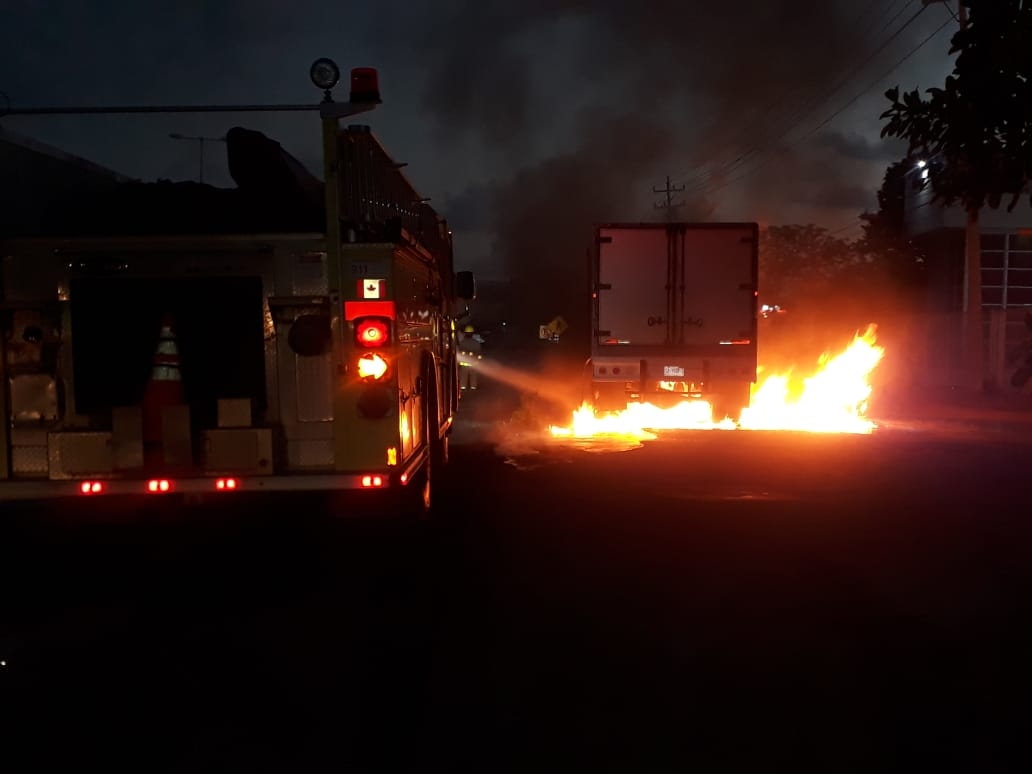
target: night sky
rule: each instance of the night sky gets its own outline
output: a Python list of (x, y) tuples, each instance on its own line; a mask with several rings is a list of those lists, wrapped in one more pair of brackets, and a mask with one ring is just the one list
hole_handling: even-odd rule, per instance
[[(857, 213), (871, 207), (886, 164), (902, 156), (902, 147), (878, 140), (884, 90), (897, 83), (905, 88), (938, 86), (950, 68), (948, 41), (956, 27), (944, 5), (933, 5), (900, 31), (921, 6), (920, 0), (809, 2), (805, 0), (740, 0), (724, 3), (665, 0), (626, 1), (466, 0), (360, 3), (295, 0), (223, 0), (219, 2), (6, 0), (0, 29), (0, 89), (14, 106), (318, 101), (320, 95), (308, 80), (308, 65), (320, 55), (336, 59), (345, 74), (354, 65), (379, 68), (384, 104), (360, 119), (369, 124), (418, 189), (449, 219), (456, 233), (458, 263), (489, 276), (507, 276), (519, 265), (546, 271), (583, 243), (585, 227), (596, 221), (661, 218), (652, 189), (667, 176), (688, 189), (681, 217), (785, 223), (814, 222), (853, 237)], [(3, 125), (137, 178), (197, 179), (197, 144), (168, 139), (169, 132), (217, 137), (236, 124), (264, 131), (320, 175), (319, 123), (313, 114), (7, 117)], [(222, 146), (207, 154), (206, 181), (230, 186)], [(940, 33), (885, 78), (880, 78), (945, 22)]]

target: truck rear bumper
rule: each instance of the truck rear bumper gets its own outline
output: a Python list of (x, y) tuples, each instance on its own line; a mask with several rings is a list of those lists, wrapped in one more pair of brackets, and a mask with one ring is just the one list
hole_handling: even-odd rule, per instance
[(676, 352), (661, 354), (635, 354), (619, 355), (611, 353), (593, 355), (590, 361), (592, 381), (598, 383), (632, 383), (640, 390), (651, 391), (658, 384), (665, 382), (682, 382), (699, 385), (699, 391), (704, 390), (703, 385), (713, 382), (753, 382), (756, 378), (756, 361), (755, 348), (736, 348), (737, 352), (724, 350), (712, 356), (702, 357)]
[(29, 480), (0, 482), (0, 501), (37, 501), (69, 498), (89, 500), (113, 496), (121, 498), (142, 496), (159, 498), (168, 495), (207, 495), (231, 497), (236, 493), (346, 491), (381, 491), (404, 487), (425, 462), (427, 454), (425, 449), (402, 467), (386, 471), (373, 471), (366, 473), (316, 473), (250, 476), (246, 475), (194, 476), (178, 477), (170, 473), (144, 478), (108, 478), (100, 477), (64, 480)]

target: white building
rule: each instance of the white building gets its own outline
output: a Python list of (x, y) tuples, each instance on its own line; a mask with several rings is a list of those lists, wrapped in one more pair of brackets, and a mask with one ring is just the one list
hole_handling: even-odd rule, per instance
[[(1023, 196), (1012, 211), (1007, 210), (1007, 198), (997, 210), (986, 206), (979, 215), (981, 251), (981, 301), (985, 322), (988, 377), (997, 383), (1009, 383), (1009, 377), (1024, 354), (1029, 332), (1025, 324), (1026, 313), (1032, 312), (1032, 207), (1027, 196)], [(931, 330), (929, 356), (956, 369), (960, 354), (960, 316), (967, 307), (965, 245), (966, 212), (958, 205), (947, 207), (933, 200), (930, 186), (921, 184), (929, 175), (928, 163), (918, 160), (908, 174), (904, 205), (904, 217), (907, 234), (927, 250), (928, 297), (926, 311), (937, 321)]]

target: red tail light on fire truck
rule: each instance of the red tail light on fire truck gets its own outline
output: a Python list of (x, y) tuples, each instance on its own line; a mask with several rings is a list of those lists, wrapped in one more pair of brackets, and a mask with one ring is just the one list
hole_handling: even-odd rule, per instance
[(376, 381), (384, 378), (389, 370), (389, 362), (387, 356), (378, 351), (369, 351), (381, 349), (390, 343), (391, 334), (390, 327), (390, 320), (382, 317), (369, 316), (354, 320), (354, 340), (357, 347), (368, 351), (360, 355), (356, 364), (357, 376), (364, 381)]
[(366, 317), (355, 320), (354, 325), (354, 333), (356, 345), (363, 348), (377, 348), (388, 344), (390, 340), (390, 320), (378, 317)]

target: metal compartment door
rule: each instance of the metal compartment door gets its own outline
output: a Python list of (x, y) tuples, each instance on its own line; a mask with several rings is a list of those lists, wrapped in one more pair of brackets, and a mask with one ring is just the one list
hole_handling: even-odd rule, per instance
[(667, 342), (671, 315), (669, 286), (670, 242), (666, 225), (600, 228), (598, 251), (598, 344), (662, 345)]
[(727, 226), (687, 228), (684, 237), (679, 286), (682, 337), (679, 343), (686, 345), (716, 345), (747, 341), (755, 345), (757, 272), (757, 228), (753, 223)]

